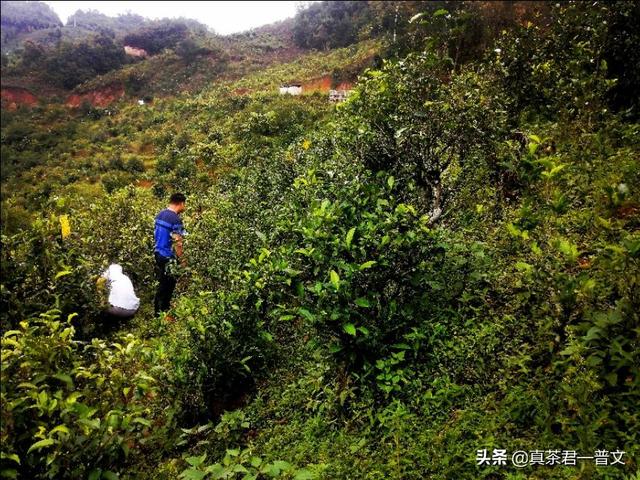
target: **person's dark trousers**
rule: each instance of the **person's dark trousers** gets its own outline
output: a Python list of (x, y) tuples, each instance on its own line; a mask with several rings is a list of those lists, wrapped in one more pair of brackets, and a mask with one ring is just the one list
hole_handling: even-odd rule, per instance
[(160, 312), (164, 312), (169, 309), (171, 300), (177, 279), (167, 272), (167, 266), (171, 259), (163, 256), (156, 252), (155, 251), (155, 256), (156, 268), (155, 266), (156, 277), (159, 283), (157, 289), (154, 302), (155, 313), (156, 317)]

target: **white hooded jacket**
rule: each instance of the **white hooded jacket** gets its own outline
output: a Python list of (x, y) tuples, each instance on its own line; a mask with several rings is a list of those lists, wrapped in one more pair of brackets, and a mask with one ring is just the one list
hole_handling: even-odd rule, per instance
[(101, 276), (107, 280), (109, 287), (109, 296), (108, 301), (112, 306), (130, 310), (137, 310), (141, 300), (136, 296), (131, 280), (123, 273), (121, 265), (116, 264), (111, 264)]

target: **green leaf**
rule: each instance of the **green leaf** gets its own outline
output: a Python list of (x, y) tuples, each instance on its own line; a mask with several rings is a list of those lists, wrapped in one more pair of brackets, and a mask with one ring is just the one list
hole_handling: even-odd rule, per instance
[(556, 172), (557, 173), (566, 167), (566, 164), (561, 164), (552, 168), (549, 173), (549, 176), (555, 176)]
[(7, 338), (7, 337), (16, 335), (20, 335), (23, 333), (19, 330), (10, 330), (6, 332), (5, 332), (3, 336), (3, 338)]
[(205, 469), (206, 474), (207, 473), (211, 473), (212, 478), (217, 479), (227, 478), (226, 477), (227, 470), (221, 465), (221, 464), (218, 463), (207, 466)]
[(345, 241), (347, 249), (351, 249), (350, 248), (356, 228), (354, 227), (353, 226), (347, 233)]
[(310, 311), (304, 308), (299, 308), (298, 311), (304, 318), (312, 322), (315, 321), (315, 315), (310, 312)]
[(38, 387), (32, 383), (24, 382), (17, 385), (18, 388), (37, 389)]
[(437, 17), (442, 16), (448, 14), (448, 11), (445, 9), (441, 9), (443, 8), (436, 10), (432, 15), (433, 17)]
[(356, 336), (356, 329), (353, 323), (348, 323), (343, 325), (343, 328), (346, 333), (353, 336)]
[(426, 13), (424, 12), (414, 15), (409, 21), (409, 23), (412, 23), (418, 20), (426, 15)]
[(119, 475), (113, 472), (109, 471), (104, 471), (102, 474), (102, 478), (106, 480), (119, 480)]
[(387, 182), (388, 187), (391, 189), (393, 188), (395, 182), (395, 178), (393, 176), (389, 176), (391, 177), (388, 177)]
[(276, 460), (271, 464), (279, 471), (286, 471), (292, 468), (291, 464), (285, 461), (280, 460)]
[(54, 280), (56, 280), (62, 277), (70, 274), (74, 272), (71, 270), (63, 270), (59, 272), (54, 276)]
[(338, 290), (339, 288), (340, 282), (340, 278), (338, 274), (338, 273), (331, 269), (330, 274), (330, 280), (335, 289)]
[(359, 270), (361, 270), (361, 271), (372, 267), (378, 262), (374, 261), (367, 261), (359, 266)]
[(51, 436), (55, 433), (58, 432), (62, 432), (67, 434), (68, 436), (71, 433), (67, 426), (63, 425), (59, 425), (55, 427), (49, 432), (49, 436)]
[(533, 267), (532, 265), (525, 262), (518, 261), (520, 262), (516, 262), (515, 266), (518, 271), (527, 272), (527, 273), (532, 271)]
[(206, 453), (201, 456), (193, 456), (185, 458), (185, 461), (190, 465), (194, 467), (197, 467), (203, 464), (206, 458), (207, 454)]
[(89, 474), (87, 480), (99, 480), (102, 472), (102, 470), (98, 468), (97, 469), (93, 469)]
[(298, 471), (294, 477), (294, 480), (313, 480), (317, 478), (316, 474), (306, 469), (300, 469), (302, 470), (298, 470)]
[(92, 419), (85, 418), (81, 418), (76, 422), (82, 425), (84, 425), (91, 428), (92, 429), (98, 429), (100, 426), (100, 418)]
[(0, 454), (0, 458), (3, 459), (12, 460), (18, 464), (21, 464), (20, 459), (18, 455), (14, 453), (10, 454), (4, 453), (6, 452), (1, 452)]
[[(399, 139), (402, 135), (409, 127), (402, 127), (396, 131), (394, 136), (395, 136), (396, 139)], [(390, 185), (389, 182), (389, 178), (388, 180), (388, 184), (391, 189), (393, 185), (393, 183), (392, 181)], [(394, 177), (390, 177), (390, 179), (392, 178)]]
[(602, 329), (596, 326), (592, 326), (588, 331), (587, 334), (583, 337), (583, 341), (586, 343), (590, 342), (590, 341), (599, 339), (601, 337)]
[(207, 474), (207, 472), (205, 472), (193, 469), (190, 468), (185, 470), (180, 474), (180, 478), (182, 478), (188, 480), (202, 480)]
[(370, 303), (368, 299), (363, 297), (360, 297), (355, 300), (356, 305), (360, 306), (361, 307), (370, 307)]
[(263, 473), (273, 478), (279, 476), (280, 474), (280, 469), (276, 467), (276, 466), (270, 463), (265, 465), (260, 469), (260, 473)]
[(149, 427), (151, 426), (151, 422), (141, 417), (136, 417), (133, 421), (134, 423), (138, 423)]
[(59, 373), (52, 376), (55, 378), (64, 382), (71, 388), (74, 386), (72, 378), (68, 375)]
[(32, 452), (33, 451), (39, 450), (48, 446), (52, 446), (55, 442), (56, 441), (50, 438), (46, 438), (48, 439), (41, 440), (37, 442), (36, 442), (28, 449), (27, 454)]
[(557, 244), (559, 251), (570, 261), (575, 261), (579, 255), (579, 251), (577, 246), (569, 241), (564, 239), (560, 239)]

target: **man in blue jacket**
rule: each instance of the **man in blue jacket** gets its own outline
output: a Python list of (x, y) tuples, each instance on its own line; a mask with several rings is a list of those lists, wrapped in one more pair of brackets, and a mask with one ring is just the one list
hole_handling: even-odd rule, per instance
[(154, 233), (155, 247), (156, 276), (159, 282), (154, 301), (155, 315), (167, 311), (170, 307), (171, 300), (177, 279), (167, 268), (171, 261), (177, 258), (184, 264), (183, 249), (183, 238), (185, 233), (180, 214), (185, 210), (186, 196), (181, 193), (174, 193), (170, 198), (169, 206), (156, 216)]

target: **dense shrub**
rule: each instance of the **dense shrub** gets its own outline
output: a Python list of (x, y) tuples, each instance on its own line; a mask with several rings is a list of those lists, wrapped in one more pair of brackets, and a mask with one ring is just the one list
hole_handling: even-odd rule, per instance
[(188, 29), (184, 23), (180, 22), (164, 22), (156, 25), (148, 26), (125, 36), (123, 40), (124, 44), (145, 50), (150, 54), (154, 54), (158, 53), (166, 48), (171, 48), (187, 37)]
[(51, 82), (65, 88), (70, 89), (89, 79), (106, 73), (122, 66), (126, 60), (124, 52), (109, 35), (100, 34), (90, 41), (76, 44), (68, 43), (63, 43), (58, 49), (49, 51), (37, 68), (46, 71)]
[(129, 463), (153, 455), (170, 444), (173, 425), (173, 412), (170, 397), (160, 393), (167, 387), (167, 372), (163, 352), (145, 345), (131, 335), (124, 336), (121, 341), (109, 344), (97, 338), (88, 343), (75, 340), (71, 318), (61, 319), (59, 310), (52, 310), (35, 317), (21, 321), (17, 329), (5, 332), (2, 339), (2, 450), (3, 476), (17, 478), (17, 471), (30, 478), (117, 478), (116, 473)]
[(369, 169), (392, 172), (400, 181), (415, 184), (422, 196), (416, 200), (431, 211), (432, 221), (442, 215), (447, 203), (468, 171), (480, 168), (492, 155), (497, 141), (505, 132), (505, 118), (498, 97), (494, 94), (491, 81), (472, 72), (463, 72), (448, 80), (447, 62), (430, 53), (426, 52), (419, 55), (411, 55), (401, 62), (390, 64), (381, 70), (373, 70), (364, 75), (356, 92), (343, 108), (343, 133), (341, 137), (344, 149), (355, 154)]

